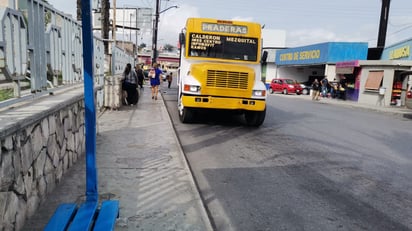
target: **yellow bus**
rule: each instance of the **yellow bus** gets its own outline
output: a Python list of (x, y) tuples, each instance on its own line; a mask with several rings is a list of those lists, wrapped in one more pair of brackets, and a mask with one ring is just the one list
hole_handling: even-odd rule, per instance
[(180, 120), (184, 123), (191, 123), (196, 116), (198, 110), (207, 109), (213, 109), (230, 110), (243, 113), (247, 126), (260, 126), (264, 121), (266, 113), (266, 87), (261, 78), (261, 27), (259, 23), (203, 18), (189, 18), (179, 37), (180, 49), (180, 64), (178, 74), (178, 108)]

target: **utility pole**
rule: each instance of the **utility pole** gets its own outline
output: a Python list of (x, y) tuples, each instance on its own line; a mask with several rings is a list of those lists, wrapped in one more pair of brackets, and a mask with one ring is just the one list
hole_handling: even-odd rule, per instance
[(382, 5), (381, 12), (379, 29), (377, 45), (378, 48), (384, 48), (385, 46), (386, 37), (388, 21), (389, 16), (390, 0), (382, 0)]
[(155, 19), (154, 23), (153, 40), (152, 44), (153, 43), (152, 47), (153, 51), (152, 64), (155, 63), (156, 63), (157, 57), (157, 44), (158, 28), (159, 16), (160, 0), (156, 0), (156, 4)]
[(112, 33), (112, 38), (114, 42), (114, 45), (116, 45), (116, 22), (117, 24), (116, 19), (116, 0), (113, 0), (113, 18)]

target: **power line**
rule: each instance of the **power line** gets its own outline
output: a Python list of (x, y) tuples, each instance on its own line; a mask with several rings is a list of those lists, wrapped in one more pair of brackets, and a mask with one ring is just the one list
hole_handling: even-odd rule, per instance
[(401, 32), (407, 29), (412, 28), (412, 24), (409, 25), (396, 31), (391, 33), (391, 35), (393, 35)]

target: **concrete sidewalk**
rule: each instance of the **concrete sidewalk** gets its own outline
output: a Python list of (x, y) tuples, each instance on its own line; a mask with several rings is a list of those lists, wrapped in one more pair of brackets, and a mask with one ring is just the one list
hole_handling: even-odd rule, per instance
[[(194, 231), (213, 230), (174, 130), (160, 93), (157, 100), (152, 100), (149, 86), (145, 86), (137, 106), (123, 106), (117, 111), (107, 111), (98, 116), (96, 157), (98, 170), (98, 182), (100, 199), (118, 199), (120, 203), (120, 217), (117, 222), (116, 229), (121, 231), (126, 230), (186, 230)], [(26, 222), (23, 230), (42, 230), (58, 205), (62, 203), (73, 202), (82, 203), (85, 199), (85, 161), (82, 157), (65, 175), (60, 185), (51, 193), (32, 218)]]

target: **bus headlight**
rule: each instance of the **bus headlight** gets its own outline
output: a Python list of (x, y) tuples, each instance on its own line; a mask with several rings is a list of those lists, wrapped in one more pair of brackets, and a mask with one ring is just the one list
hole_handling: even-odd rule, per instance
[(192, 85), (184, 85), (184, 91), (188, 91), (191, 92), (196, 93), (200, 92), (200, 86)]
[(253, 90), (253, 94), (251, 95), (259, 97), (264, 97), (266, 94), (266, 90)]

